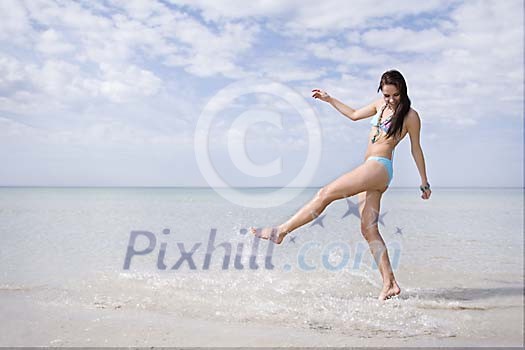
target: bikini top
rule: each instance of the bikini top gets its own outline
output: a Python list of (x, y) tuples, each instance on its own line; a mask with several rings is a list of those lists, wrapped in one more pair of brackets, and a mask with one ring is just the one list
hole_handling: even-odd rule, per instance
[[(391, 127), (392, 121), (392, 116), (389, 117), (385, 120), (380, 122), (379, 124), (379, 119), (382, 114), (387, 106), (386, 104), (381, 108), (382, 109), (375, 114), (370, 123), (372, 125), (376, 127), (377, 128), (377, 132), (376, 133), (373, 137), (371, 141), (373, 143), (375, 143), (380, 135), (380, 130), (386, 133), (389, 129)], [(395, 149), (392, 149), (392, 152), (391, 159), (393, 162), (394, 158)]]
[(386, 133), (389, 129), (391, 125), (392, 120), (392, 116), (389, 117), (385, 120), (381, 120), (381, 123), (379, 123), (379, 119), (382, 114), (387, 106), (386, 103), (374, 116), (371, 121), (370, 124), (377, 127), (382, 131)]

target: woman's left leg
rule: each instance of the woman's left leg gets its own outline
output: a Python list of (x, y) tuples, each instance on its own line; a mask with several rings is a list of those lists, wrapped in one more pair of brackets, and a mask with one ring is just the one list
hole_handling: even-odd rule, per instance
[(380, 203), (383, 191), (367, 191), (365, 196), (364, 203), (361, 210), (361, 230), (363, 237), (367, 240), (372, 254), (382, 276), (383, 282), (383, 287), (378, 299), (384, 300), (400, 293), (400, 289), (395, 279), (393, 271), (390, 262), (386, 246), (379, 232), (378, 222), (380, 211)]

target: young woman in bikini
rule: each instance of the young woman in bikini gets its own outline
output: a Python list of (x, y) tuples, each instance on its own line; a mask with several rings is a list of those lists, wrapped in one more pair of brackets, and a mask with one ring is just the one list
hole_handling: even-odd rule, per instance
[(382, 194), (386, 191), (393, 177), (392, 155), (395, 148), (408, 132), (411, 143), (411, 152), (421, 178), (421, 198), (425, 200), (430, 198), (431, 192), (426, 173), (424, 157), (420, 144), (420, 119), (418, 114), (411, 106), (404, 77), (397, 70), (389, 70), (382, 75), (378, 89), (384, 96), (364, 108), (354, 110), (322, 90), (314, 88), (312, 97), (329, 103), (342, 114), (353, 121), (371, 117), (372, 128), (369, 134), (365, 160), (361, 165), (320, 189), (311, 201), (304, 206), (286, 222), (276, 227), (268, 227), (260, 229), (251, 228), (251, 232), (258, 237), (280, 244), (287, 234), (318, 217), (331, 202), (358, 194), (361, 222), (361, 232), (368, 243), (383, 279), (383, 287), (378, 299), (383, 300), (399, 294), (400, 290), (393, 273), (385, 244), (378, 230), (378, 218)]

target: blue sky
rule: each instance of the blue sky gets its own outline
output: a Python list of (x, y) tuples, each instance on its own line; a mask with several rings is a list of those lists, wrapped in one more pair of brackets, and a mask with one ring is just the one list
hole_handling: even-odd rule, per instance
[[(208, 186), (196, 159), (194, 138), (203, 109), (231, 83), (271, 81), (281, 88), (263, 93), (248, 93), (236, 89), (237, 98), (215, 114), (208, 136), (210, 162), (224, 182), (233, 186), (284, 186), (295, 178), (308, 157), (312, 145), (304, 119), (307, 110), (315, 111), (321, 141), (320, 156), (306, 184), (320, 187), (363, 161), (369, 126), (368, 121), (351, 122), (328, 105), (309, 96), (312, 88), (321, 88), (356, 109), (379, 97), (376, 91), (380, 76), (386, 69), (400, 69), (407, 81), (412, 104), (422, 118), (422, 141), (429, 179), (434, 186), (523, 186), (523, 1), (496, 1), (256, 1), (247, 6), (241, 1), (1, 1), (0, 13), (0, 185), (105, 186)], [(419, 186), (420, 179), (410, 153), (408, 136), (397, 148), (394, 159), (394, 179), (391, 186)], [(232, 150), (242, 149), (255, 168), (277, 161), (281, 172), (268, 176), (250, 176), (232, 160)], [(239, 116), (244, 115), (257, 121), (239, 135)], [(301, 96), (307, 106), (299, 110), (289, 102), (291, 95)], [(269, 123), (271, 114), (279, 116), (280, 124)]]

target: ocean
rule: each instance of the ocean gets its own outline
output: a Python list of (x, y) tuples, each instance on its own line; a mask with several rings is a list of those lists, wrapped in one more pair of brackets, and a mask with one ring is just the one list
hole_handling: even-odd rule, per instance
[[(523, 247), (523, 188), (435, 188), (430, 201), (420, 200), (419, 189), (391, 188), (383, 195), (379, 228), (388, 248), (395, 275), (402, 291), (398, 297), (382, 302), (377, 300), (382, 281), (362, 236), (354, 197), (333, 202), (317, 220), (289, 234), (280, 246), (254, 238), (246, 228), (280, 224), (291, 216), (317, 192), (316, 188), (282, 190), (247, 188), (218, 193), (208, 188), (112, 188), (4, 187), (0, 190), (0, 316), (0, 346), (132, 346), (136, 345), (227, 346), (410, 346), (523, 345), (524, 268)], [(242, 205), (243, 198), (250, 198), (250, 205)]]

